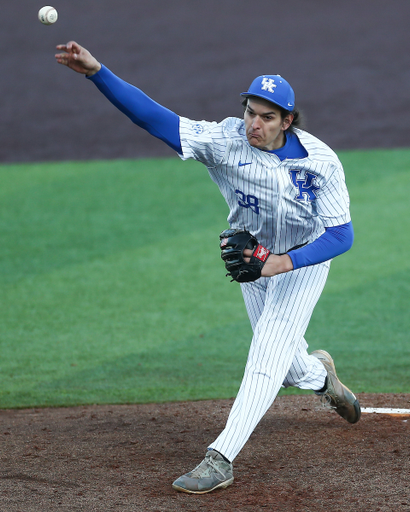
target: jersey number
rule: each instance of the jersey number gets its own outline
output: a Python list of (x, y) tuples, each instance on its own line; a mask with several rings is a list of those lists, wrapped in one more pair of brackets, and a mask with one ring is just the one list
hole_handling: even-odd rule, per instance
[(259, 215), (259, 211), (258, 198), (252, 195), (246, 195), (241, 191), (237, 189), (235, 192), (239, 198), (238, 203), (241, 207), (248, 208), (249, 208), (255, 213)]

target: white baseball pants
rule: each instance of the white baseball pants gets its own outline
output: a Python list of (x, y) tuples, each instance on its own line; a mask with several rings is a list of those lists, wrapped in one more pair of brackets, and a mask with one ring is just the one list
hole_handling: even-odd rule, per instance
[(301, 389), (319, 390), (324, 386), (326, 370), (320, 361), (307, 353), (307, 345), (304, 336), (315, 306), (324, 288), (330, 265), (330, 261), (306, 267), (270, 278), (261, 278), (254, 282), (241, 284), (243, 296), (253, 331), (253, 337), (241, 385), (227, 421), (226, 427), (215, 441), (208, 447), (218, 451), (232, 462), (243, 447), (256, 427), (275, 399), (281, 387), (295, 386)]

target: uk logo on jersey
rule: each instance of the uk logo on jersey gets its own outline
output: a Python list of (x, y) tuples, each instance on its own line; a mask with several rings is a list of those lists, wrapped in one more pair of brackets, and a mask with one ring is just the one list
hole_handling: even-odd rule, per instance
[(299, 193), (296, 195), (295, 199), (299, 201), (314, 201), (316, 198), (316, 191), (321, 188), (315, 184), (315, 180), (317, 179), (317, 175), (310, 172), (306, 172), (304, 178), (299, 178), (301, 171), (299, 170), (290, 170), (289, 172), (293, 185), (298, 188)]

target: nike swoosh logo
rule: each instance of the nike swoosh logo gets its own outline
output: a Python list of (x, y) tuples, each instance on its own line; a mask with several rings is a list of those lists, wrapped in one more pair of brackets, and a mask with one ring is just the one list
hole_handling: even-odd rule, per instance
[(251, 165), (253, 163), (251, 162), (245, 162), (243, 164), (240, 160), (238, 165), (241, 166)]

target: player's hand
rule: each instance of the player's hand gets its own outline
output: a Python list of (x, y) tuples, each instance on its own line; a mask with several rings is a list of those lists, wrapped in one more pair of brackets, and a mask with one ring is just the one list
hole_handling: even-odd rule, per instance
[[(291, 258), (287, 254), (281, 255), (270, 254), (267, 259), (262, 269), (261, 277), (270, 277), (293, 270), (293, 264)], [(249, 262), (252, 252), (250, 249), (245, 249), (243, 253), (245, 262)]]
[(91, 76), (98, 72), (101, 68), (101, 64), (92, 56), (90, 52), (74, 41), (71, 41), (66, 44), (57, 45), (57, 49), (64, 53), (57, 53), (55, 57), (58, 63), (68, 67), (79, 73), (84, 74), (87, 76)]

